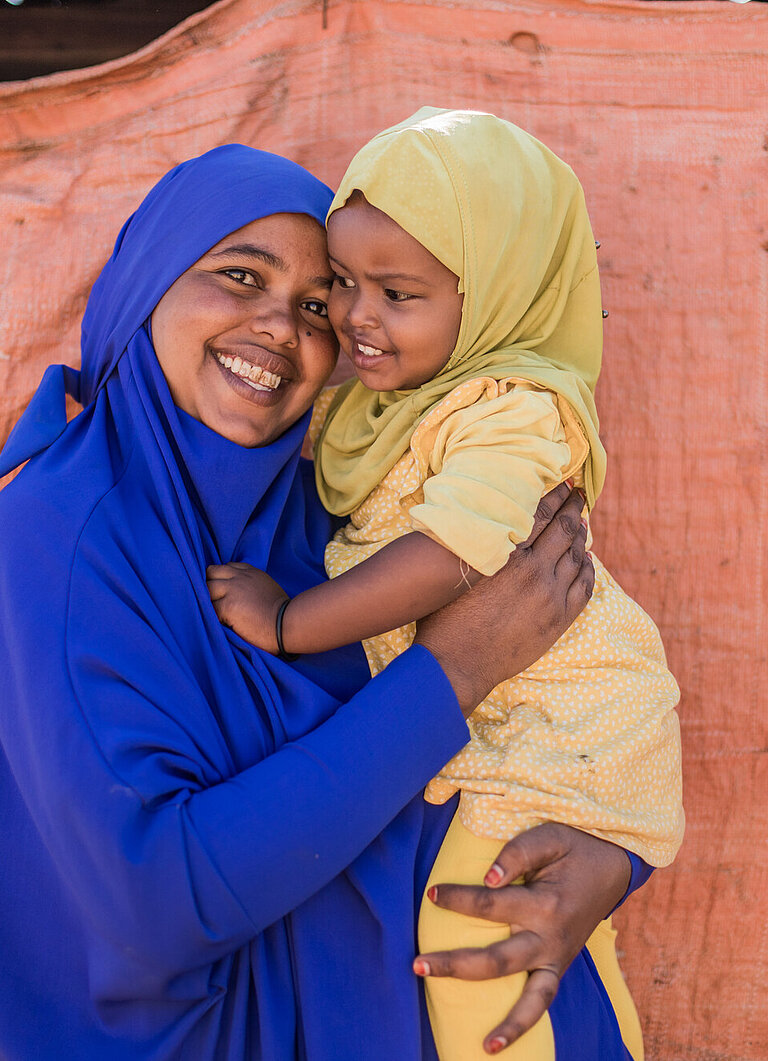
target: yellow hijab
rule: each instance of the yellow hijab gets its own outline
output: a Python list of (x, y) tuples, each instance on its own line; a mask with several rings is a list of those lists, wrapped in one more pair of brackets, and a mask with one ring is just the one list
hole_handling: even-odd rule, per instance
[(412, 432), (423, 417), (456, 386), (473, 377), (520, 378), (542, 385), (566, 399), (577, 416), (591, 447), (584, 474), (588, 502), (591, 508), (603, 485), (606, 461), (593, 396), (602, 354), (602, 314), (595, 245), (581, 186), (572, 170), (536, 139), (505, 120), (478, 112), (422, 108), (414, 116), (376, 136), (353, 157), (327, 215), (341, 208), (355, 189), (360, 190), (370, 204), (383, 211), (459, 277), (459, 291), (464, 293), (461, 326), (454, 352), (438, 375), (415, 390), (384, 392), (369, 391), (358, 379), (345, 383), (332, 403), (319, 443), (315, 464), (318, 490), (326, 509), (342, 516), (355, 510), (407, 450)]

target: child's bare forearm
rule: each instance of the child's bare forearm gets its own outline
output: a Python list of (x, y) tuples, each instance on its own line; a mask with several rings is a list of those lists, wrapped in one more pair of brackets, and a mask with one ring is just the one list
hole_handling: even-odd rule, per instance
[(419, 532), (412, 532), (390, 543), (373, 556), (336, 578), (302, 593), (292, 600), (284, 615), (283, 640), (286, 651), (302, 653), (323, 651), (389, 631), (429, 614), (462, 594), (482, 576), (441, 545)]

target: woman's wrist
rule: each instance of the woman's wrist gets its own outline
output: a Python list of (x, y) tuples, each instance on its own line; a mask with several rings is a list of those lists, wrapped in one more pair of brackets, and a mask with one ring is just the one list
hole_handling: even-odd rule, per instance
[(470, 666), (469, 661), (460, 656), (459, 645), (441, 636), (434, 636), (431, 629), (423, 631), (418, 630), (414, 643), (419, 645), (430, 653), (441, 668), (452, 688), (464, 717), (468, 718), (496, 683), (484, 678), (482, 666)]

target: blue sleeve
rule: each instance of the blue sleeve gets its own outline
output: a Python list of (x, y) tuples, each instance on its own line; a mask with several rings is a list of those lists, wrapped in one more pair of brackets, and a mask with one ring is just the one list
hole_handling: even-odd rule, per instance
[(641, 857), (634, 853), (625, 850), (631, 868), (630, 879), (626, 891), (619, 902), (614, 909), (618, 909), (626, 900), (631, 894), (645, 884), (648, 880), (653, 872), (654, 868), (646, 863)]
[(202, 793), (189, 803), (190, 823), (204, 842), (207, 852), (244, 907), (255, 928), (264, 927), (293, 908), (346, 867), (381, 830), (468, 739), (467, 728), (444, 673), (427, 649), (413, 645), (321, 726), (235, 778)]
[[(43, 845), (82, 922), (94, 998), (155, 997), (181, 973), (204, 969), (235, 951), (340, 874), (465, 743), (469, 733), (449, 681), (429, 651), (415, 645), (311, 731), (222, 779), (210, 766), (221, 735), (215, 728), (193, 730), (183, 719), (212, 717), (212, 709), (174, 640), (185, 634), (149, 622), (151, 601), (139, 609), (135, 589), (128, 595), (112, 574), (110, 584), (99, 571), (81, 569), (66, 594), (42, 556), (37, 572), (23, 577), (31, 607), (14, 616), (0, 603), (6, 637), (8, 697), (0, 719), (0, 736), (23, 799)], [(69, 636), (42, 645), (28, 616), (46, 614)], [(79, 611), (84, 616), (76, 631), (71, 625)]]

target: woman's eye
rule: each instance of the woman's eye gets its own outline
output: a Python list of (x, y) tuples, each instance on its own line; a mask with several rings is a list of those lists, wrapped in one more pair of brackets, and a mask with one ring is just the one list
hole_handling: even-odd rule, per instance
[(248, 286), (258, 286), (258, 280), (256, 276), (248, 270), (235, 268), (230, 268), (223, 270), (224, 275), (238, 283)]
[(320, 300), (312, 299), (302, 303), (303, 308), (315, 315), (321, 317), (327, 317), (328, 313), (326, 303)]
[(355, 287), (354, 282), (350, 278), (342, 276), (339, 274), (334, 274), (334, 282), (340, 287), (344, 289), (349, 289)]
[(385, 289), (385, 295), (390, 301), (397, 302), (403, 302), (416, 297), (408, 293), (391, 289)]

